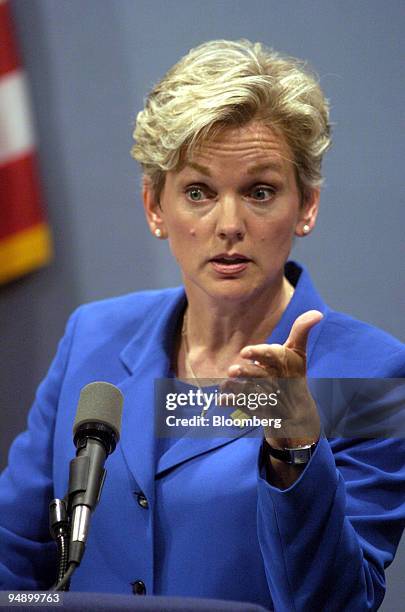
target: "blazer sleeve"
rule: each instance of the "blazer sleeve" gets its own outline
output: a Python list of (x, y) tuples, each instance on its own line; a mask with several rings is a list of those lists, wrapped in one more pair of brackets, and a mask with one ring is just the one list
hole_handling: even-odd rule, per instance
[(315, 452), (301, 476), (289, 489), (280, 490), (268, 484), (261, 468), (258, 479), (258, 535), (270, 591), (276, 612), (318, 610), (326, 612), (363, 612), (367, 610), (378, 610), (385, 592), (384, 568), (392, 561), (405, 524), (404, 486), (405, 480), (405, 439), (341, 439), (329, 440), (322, 437)]
[(9, 465), (0, 476), (0, 589), (6, 590), (33, 589), (40, 589), (48, 587), (53, 583), (56, 573), (56, 545), (50, 537), (49, 530), (48, 506), (53, 497), (53, 476), (52, 472), (53, 446), (53, 439), (58, 402), (61, 386), (69, 356), (71, 341), (79, 309), (69, 319), (64, 337), (60, 341), (56, 355), (45, 378), (38, 388), (34, 402), (29, 414), (27, 430), (18, 436), (12, 445), (9, 456)]

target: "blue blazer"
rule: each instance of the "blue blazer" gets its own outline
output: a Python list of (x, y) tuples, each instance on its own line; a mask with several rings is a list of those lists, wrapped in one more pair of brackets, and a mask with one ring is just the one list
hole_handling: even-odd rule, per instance
[[(266, 483), (259, 459), (261, 437), (247, 435), (248, 429), (238, 429), (234, 438), (196, 438), (186, 434), (158, 457), (154, 432), (154, 379), (168, 375), (176, 327), (187, 300), (182, 288), (137, 293), (82, 306), (71, 317), (51, 368), (38, 390), (29, 416), (28, 429), (15, 440), (10, 452), (9, 465), (0, 478), (0, 588), (5, 589), (36, 589), (48, 587), (54, 580), (55, 546), (48, 533), (48, 502), (54, 497), (63, 497), (67, 488), (69, 462), (75, 454), (71, 431), (81, 387), (94, 380), (104, 380), (120, 386), (125, 398), (121, 441), (106, 465), (108, 473), (101, 501), (93, 517), (86, 553), (72, 581), (72, 591), (132, 593), (131, 583), (142, 579), (149, 594), (207, 597), (255, 602), (279, 611), (360, 611), (377, 609), (384, 594), (384, 569), (392, 560), (405, 523), (404, 488), (405, 475), (404, 440), (322, 439), (300, 478), (284, 492)], [(308, 344), (308, 372), (311, 377), (403, 377), (405, 373), (405, 348), (400, 342), (379, 330), (329, 309), (318, 295), (306, 271), (291, 263), (287, 271), (296, 286), (296, 293), (267, 342), (284, 343), (295, 317), (309, 309), (319, 309), (325, 317), (311, 332)], [(141, 493), (149, 503), (139, 504)]]

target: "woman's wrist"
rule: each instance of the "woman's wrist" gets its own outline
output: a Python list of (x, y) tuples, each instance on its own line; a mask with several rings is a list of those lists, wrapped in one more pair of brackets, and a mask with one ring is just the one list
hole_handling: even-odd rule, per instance
[(273, 486), (283, 491), (293, 485), (300, 476), (305, 468), (305, 465), (290, 465), (270, 455), (265, 455), (264, 464), (267, 482)]
[(277, 446), (273, 446), (265, 437), (262, 447), (262, 462), (266, 471), (266, 479), (271, 485), (283, 490), (292, 486), (302, 473), (316, 448), (318, 440), (300, 439), (280, 439), (276, 440)]

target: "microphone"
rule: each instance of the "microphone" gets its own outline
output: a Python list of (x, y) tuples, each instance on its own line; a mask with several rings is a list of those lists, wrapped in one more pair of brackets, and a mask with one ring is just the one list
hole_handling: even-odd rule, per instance
[(106, 474), (104, 464), (107, 456), (113, 452), (120, 437), (123, 397), (121, 391), (114, 385), (104, 382), (94, 382), (85, 386), (81, 391), (76, 415), (73, 428), (74, 442), (77, 449), (75, 458), (70, 462), (68, 497), (68, 511), (71, 522), (68, 564), (79, 565), (83, 556), (89, 529), (91, 515), (99, 501)]

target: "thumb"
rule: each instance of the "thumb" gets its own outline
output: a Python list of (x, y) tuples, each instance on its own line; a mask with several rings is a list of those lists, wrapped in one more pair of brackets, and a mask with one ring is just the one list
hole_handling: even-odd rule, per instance
[(323, 317), (322, 313), (316, 310), (310, 310), (300, 315), (293, 323), (289, 336), (284, 344), (286, 348), (293, 349), (305, 355), (308, 336), (312, 327), (321, 321)]

